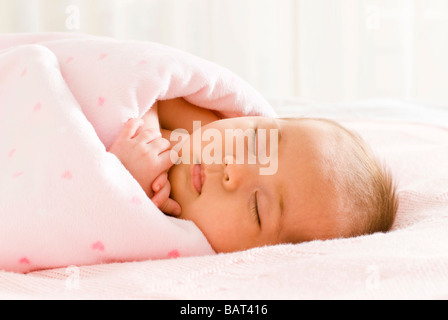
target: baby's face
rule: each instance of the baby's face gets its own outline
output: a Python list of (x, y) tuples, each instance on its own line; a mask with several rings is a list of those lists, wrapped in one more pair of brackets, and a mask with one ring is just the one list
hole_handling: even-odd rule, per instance
[[(190, 148), (186, 149), (191, 159), (197, 160), (205, 154), (211, 154), (207, 144), (212, 143), (211, 139), (205, 139), (204, 135), (211, 128), (215, 134), (221, 132), (222, 142), (222, 152), (213, 153), (215, 162), (207, 165), (204, 160), (200, 164), (183, 163), (173, 166), (168, 174), (172, 189), (171, 197), (181, 205), (182, 211), (179, 218), (193, 221), (203, 233), (216, 252), (233, 252), (266, 245), (273, 245), (283, 243), (295, 243), (317, 239), (333, 238), (335, 220), (331, 216), (334, 195), (329, 185), (330, 177), (325, 177), (325, 162), (321, 158), (329, 132), (322, 123), (310, 120), (301, 122), (260, 117), (247, 117), (220, 120), (203, 127), (189, 136)], [(264, 164), (249, 162), (249, 154), (257, 151), (248, 150), (250, 137), (244, 139), (245, 158), (244, 164), (236, 163), (236, 153), (242, 150), (237, 150), (236, 139), (247, 130), (257, 128), (257, 139), (264, 128), (266, 135), (266, 153), (272, 161), (278, 161), (277, 166), (263, 162)], [(234, 130), (233, 148), (224, 148), (229, 142), (225, 135), (225, 130)], [(277, 170), (270, 170), (270, 174), (260, 174), (261, 169), (269, 166)], [(203, 141), (200, 148), (194, 147), (194, 141)], [(269, 134), (278, 130), (278, 135)], [(181, 154), (181, 158), (185, 160), (185, 154)]]

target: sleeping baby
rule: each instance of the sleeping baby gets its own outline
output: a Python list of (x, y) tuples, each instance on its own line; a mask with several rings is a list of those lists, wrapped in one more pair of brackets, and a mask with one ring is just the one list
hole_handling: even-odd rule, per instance
[(282, 119), (259, 117), (247, 117), (223, 119), (213, 112), (196, 106), (181, 98), (159, 101), (140, 119), (130, 119), (123, 127), (119, 135), (108, 151), (116, 155), (159, 209), (169, 215), (194, 222), (203, 233), (216, 252), (233, 252), (260, 246), (350, 237), (388, 231), (392, 226), (397, 210), (397, 201), (395, 188), (389, 172), (376, 158), (360, 137), (333, 121), (324, 119), (300, 118)]

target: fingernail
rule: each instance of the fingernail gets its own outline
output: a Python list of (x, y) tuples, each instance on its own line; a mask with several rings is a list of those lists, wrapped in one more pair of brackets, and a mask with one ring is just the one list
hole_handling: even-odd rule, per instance
[(160, 190), (161, 186), (158, 184), (157, 184), (154, 189), (156, 189), (153, 191), (158, 192)]
[(181, 209), (179, 208), (175, 208), (173, 211), (175, 215), (179, 215), (181, 213)]

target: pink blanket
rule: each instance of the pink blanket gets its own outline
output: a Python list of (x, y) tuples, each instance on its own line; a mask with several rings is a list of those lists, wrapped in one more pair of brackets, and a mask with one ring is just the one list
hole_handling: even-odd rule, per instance
[(184, 97), (196, 105), (218, 111), (224, 117), (251, 115), (275, 116), (274, 111), (253, 88), (224, 68), (172, 48), (152, 43), (122, 41), (83, 35), (51, 34), (0, 35), (0, 270), (22, 272), (66, 266), (205, 255), (214, 253), (204, 236), (193, 223), (166, 216), (154, 206), (134, 179), (114, 155), (105, 151), (113, 141), (127, 118), (142, 116), (156, 100)]

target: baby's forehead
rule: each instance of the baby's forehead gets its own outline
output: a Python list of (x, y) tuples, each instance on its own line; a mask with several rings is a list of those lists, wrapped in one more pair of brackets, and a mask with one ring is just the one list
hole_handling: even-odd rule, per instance
[(285, 120), (279, 120), (282, 139), (285, 143), (285, 147), (290, 151), (305, 152), (309, 152), (313, 151), (314, 154), (326, 155), (330, 152), (334, 152), (336, 150), (335, 146), (342, 142), (340, 138), (340, 128), (332, 122), (310, 119), (289, 119)]
[(324, 121), (310, 119), (288, 120), (281, 122), (282, 140), (279, 145), (279, 168), (281, 172), (281, 166), (285, 167), (283, 171), (287, 171), (288, 175), (290, 181), (306, 181), (311, 189), (327, 189), (329, 180), (333, 180), (335, 171), (333, 170), (332, 166), (339, 162), (338, 150), (340, 141), (337, 131), (340, 129), (332, 123)]

